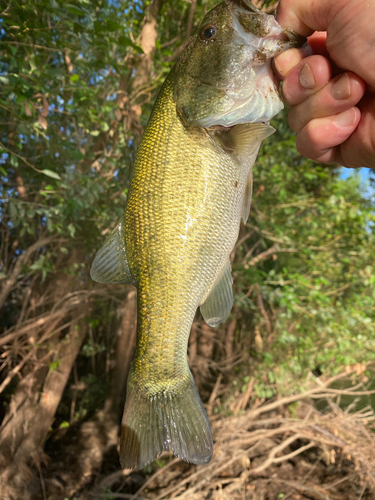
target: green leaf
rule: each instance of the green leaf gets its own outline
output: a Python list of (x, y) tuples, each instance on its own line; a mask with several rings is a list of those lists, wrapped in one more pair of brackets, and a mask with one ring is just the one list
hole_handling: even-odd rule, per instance
[(123, 35), (118, 38), (118, 40), (119, 44), (123, 46), (129, 46), (133, 48), (140, 53), (143, 53), (143, 49), (139, 46), (133, 43), (131, 39)]
[(101, 124), (101, 128), (103, 132), (107, 132), (109, 130), (109, 126), (107, 122), (102, 122)]
[(57, 370), (61, 362), (61, 360), (59, 359), (55, 361), (50, 363), (49, 365), (49, 369), (50, 371), (54, 371)]
[(75, 150), (72, 150), (70, 153), (72, 157), (76, 160), (80, 160), (84, 158), (85, 158), (85, 154), (84, 156), (80, 151)]
[(94, 21), (94, 29), (96, 33), (99, 33), (103, 31), (104, 29), (104, 28), (100, 21)]
[(65, 428), (69, 428), (70, 426), (69, 422), (65, 421), (61, 422), (61, 423), (59, 427), (61, 429)]
[(40, 172), (47, 176), (58, 180), (61, 180), (61, 178), (59, 174), (55, 172), (48, 169), (44, 169)]
[(75, 234), (76, 230), (75, 226), (71, 223), (70, 223), (67, 228), (71, 237), (73, 238)]
[(52, 232), (54, 227), (53, 224), (53, 222), (50, 216), (49, 218), (48, 216), (47, 221), (47, 228), (49, 232)]
[(70, 81), (73, 82), (77, 82), (79, 79), (80, 78), (78, 74), (74, 74), (70, 77)]
[(83, 10), (78, 7), (74, 5), (65, 3), (66, 4), (63, 4), (65, 8), (69, 10), (72, 13), (79, 16), (83, 16), (82, 17), (87, 15)]
[(107, 20), (107, 27), (108, 31), (115, 31), (121, 29), (122, 29), (122, 27), (118, 22), (110, 20)]
[(19, 161), (17, 157), (13, 155), (10, 155), (10, 164), (14, 167), (18, 167), (19, 163)]
[(35, 62), (35, 55), (36, 54), (32, 53), (29, 58), (29, 63), (31, 68), (31, 72), (34, 72), (37, 68), (37, 66)]

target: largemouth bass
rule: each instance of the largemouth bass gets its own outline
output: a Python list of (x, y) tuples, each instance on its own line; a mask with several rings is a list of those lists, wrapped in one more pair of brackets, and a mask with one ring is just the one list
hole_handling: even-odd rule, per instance
[(278, 25), (273, 17), (260, 12), (247, 0), (226, 0), (209, 12), (175, 64), (161, 89), (138, 149), (124, 216), (98, 253), (91, 269), (92, 279), (104, 283), (133, 283), (138, 291), (137, 346), (128, 381), (120, 444), (120, 459), (123, 468), (143, 468), (165, 450), (190, 463), (203, 464), (212, 460), (213, 444), (209, 423), (187, 363), (187, 346), (192, 323), (198, 307), (209, 326), (217, 326), (228, 317), (233, 304), (231, 269), (229, 257), (237, 239), (241, 217), (246, 221), (250, 209), (252, 169), (261, 141), (274, 132), (268, 121), (283, 107), (271, 69), (271, 58), (289, 48), (303, 44), (301, 38)]

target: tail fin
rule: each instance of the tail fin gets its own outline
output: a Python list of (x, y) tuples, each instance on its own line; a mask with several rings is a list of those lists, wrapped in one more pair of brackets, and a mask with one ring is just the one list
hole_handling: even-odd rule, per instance
[(179, 384), (178, 391), (173, 390), (160, 392), (153, 395), (145, 395), (129, 380), (127, 397), (122, 424), (122, 431), (120, 441), (120, 461), (123, 468), (141, 469), (154, 460), (164, 451), (171, 450), (178, 457), (190, 463), (197, 464), (206, 464), (212, 459), (213, 445), (211, 430), (206, 413), (201, 401), (192, 376), (189, 371), (189, 376), (185, 380), (183, 384)]

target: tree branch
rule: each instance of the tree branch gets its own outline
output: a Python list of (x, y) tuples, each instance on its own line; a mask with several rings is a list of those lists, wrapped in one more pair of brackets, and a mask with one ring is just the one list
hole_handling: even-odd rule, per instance
[(272, 247), (265, 251), (261, 253), (249, 261), (244, 267), (245, 269), (249, 269), (250, 266), (254, 266), (259, 262), (267, 259), (278, 253), (295, 253), (299, 251), (297, 249), (287, 248), (280, 248), (279, 249), (278, 244), (274, 244)]
[(0, 292), (0, 309), (1, 309), (10, 292), (16, 281), (23, 265), (26, 264), (29, 258), (33, 252), (57, 239), (57, 238), (52, 236), (50, 237), (42, 238), (28, 248), (17, 260), (11, 273), (9, 278), (5, 281)]

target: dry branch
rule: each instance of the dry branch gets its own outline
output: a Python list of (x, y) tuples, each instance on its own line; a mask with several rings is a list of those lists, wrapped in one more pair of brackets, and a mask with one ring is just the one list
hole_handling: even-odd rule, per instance
[[(217, 498), (232, 500), (246, 498), (243, 487), (257, 484), (267, 478), (269, 482), (281, 483), (291, 496), (297, 492), (309, 498), (321, 500), (332, 500), (339, 498), (340, 486), (344, 481), (354, 484), (362, 494), (375, 492), (375, 458), (373, 451), (375, 444), (375, 435), (367, 429), (375, 424), (374, 410), (368, 408), (352, 413), (342, 410), (331, 401), (330, 412), (323, 414), (307, 403), (309, 395), (326, 395), (328, 390), (330, 397), (339, 396), (341, 391), (337, 391), (328, 387), (335, 381), (347, 377), (347, 372), (327, 380), (319, 380), (318, 385), (305, 392), (266, 403), (258, 408), (248, 410), (245, 414), (238, 417), (215, 417), (212, 427), (215, 443), (214, 455), (211, 463), (206, 466), (191, 466), (188, 472), (176, 458), (149, 478), (132, 498), (137, 499), (141, 491), (145, 498), (156, 500), (174, 498), (183, 500)], [(320, 483), (318, 477), (308, 473), (291, 480), (283, 474), (283, 464), (292, 464), (303, 453), (305, 467), (311, 452), (310, 471), (313, 471), (319, 461), (326, 462), (328, 466), (334, 458), (339, 465), (345, 459), (349, 473), (332, 481)], [(303, 412), (301, 418), (285, 418), (285, 409), (290, 403), (299, 401)], [(168, 488), (158, 489), (158, 481), (153, 480), (165, 470), (165, 480), (168, 484)], [(357, 386), (348, 392), (353, 396), (367, 392)], [(237, 404), (239, 408), (244, 407), (244, 396), (241, 395)], [(216, 488), (220, 488), (221, 496), (215, 496)], [(267, 414), (271, 417), (260, 419), (262, 414)], [(277, 413), (283, 407), (282, 414)], [(250, 380), (249, 387), (253, 386)]]
[(0, 309), (1, 309), (16, 281), (21, 271), (23, 265), (27, 264), (28, 260), (32, 254), (40, 248), (54, 241), (57, 241), (57, 237), (52, 237), (41, 238), (27, 249), (21, 256), (19, 256), (9, 277), (4, 283), (0, 292)]
[(279, 248), (279, 246), (276, 242), (272, 247), (265, 251), (261, 253), (252, 259), (246, 264), (244, 266), (245, 269), (249, 269), (250, 266), (254, 266), (259, 262), (267, 259), (278, 253), (295, 253), (299, 251), (297, 249), (289, 248)]

